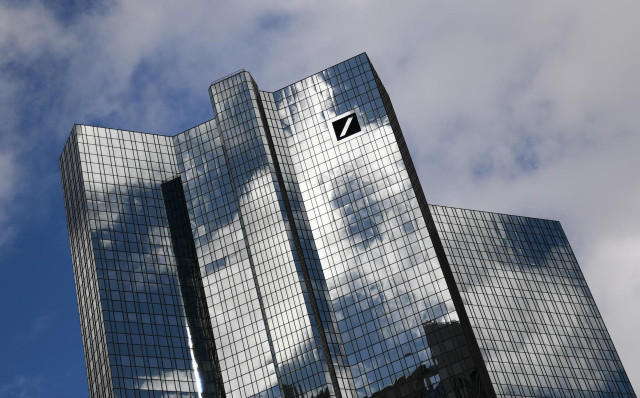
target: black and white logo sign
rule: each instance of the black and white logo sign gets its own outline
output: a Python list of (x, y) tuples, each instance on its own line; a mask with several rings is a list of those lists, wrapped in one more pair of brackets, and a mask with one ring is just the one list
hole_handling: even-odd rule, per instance
[(360, 132), (361, 128), (359, 123), (358, 118), (355, 112), (352, 112), (345, 115), (342, 115), (337, 118), (331, 120), (330, 124), (335, 135), (337, 141), (343, 140)]

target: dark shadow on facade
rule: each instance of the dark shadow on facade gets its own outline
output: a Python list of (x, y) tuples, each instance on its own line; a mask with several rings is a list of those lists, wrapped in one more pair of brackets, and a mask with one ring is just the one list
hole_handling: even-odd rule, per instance
[(221, 372), (217, 356), (212, 328), (206, 302), (206, 297), (198, 263), (197, 256), (187, 210), (181, 178), (178, 177), (162, 184), (162, 190), (177, 267), (180, 284), (180, 290), (183, 300), (193, 347), (193, 354), (198, 365), (203, 388), (203, 397), (225, 397)]

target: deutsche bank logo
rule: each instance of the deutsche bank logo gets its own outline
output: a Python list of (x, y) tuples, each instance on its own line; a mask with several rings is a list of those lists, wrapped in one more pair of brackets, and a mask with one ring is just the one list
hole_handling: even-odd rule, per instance
[(335, 135), (337, 141), (343, 140), (360, 132), (361, 128), (359, 123), (358, 118), (355, 112), (351, 112), (351, 113), (332, 119), (329, 123)]

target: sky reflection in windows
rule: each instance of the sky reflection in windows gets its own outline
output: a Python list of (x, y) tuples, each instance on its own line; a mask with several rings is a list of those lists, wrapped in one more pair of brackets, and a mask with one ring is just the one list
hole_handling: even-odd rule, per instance
[[(499, 395), (528, 395), (599, 391), (630, 392), (628, 381), (566, 240), (558, 223), (431, 206), (447, 257), (438, 259), (426, 220), (430, 209), (417, 198), (411, 165), (387, 95), (364, 53), (277, 91), (261, 92), (249, 73), (241, 71), (211, 85), (210, 94), (216, 118), (172, 137), (76, 125), (60, 159), (90, 387), (95, 396), (161, 396), (298, 397), (384, 397), (489, 396), (491, 389), (482, 382), (490, 378)], [(330, 122), (353, 113), (362, 129), (337, 141)], [(451, 265), (469, 321), (456, 310), (457, 290), (446, 285), (447, 263)], [(567, 358), (575, 358), (581, 365), (568, 371)], [(477, 364), (480, 351), (490, 374)]]

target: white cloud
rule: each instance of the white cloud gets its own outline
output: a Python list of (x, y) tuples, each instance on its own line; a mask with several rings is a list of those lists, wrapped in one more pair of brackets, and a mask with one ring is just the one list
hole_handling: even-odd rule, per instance
[(22, 341), (29, 340), (33, 340), (37, 338), (44, 332), (45, 332), (52, 327), (56, 317), (56, 312), (50, 312), (38, 316), (33, 319), (31, 323), (31, 327), (25, 333), (18, 336), (18, 339)]
[(12, 226), (9, 222), (10, 217), (9, 208), (13, 198), (16, 185), (18, 171), (14, 160), (14, 156), (10, 153), (4, 152), (0, 152), (0, 248), (10, 243), (13, 237), (14, 230)]
[(13, 380), (7, 383), (0, 385), (0, 398), (30, 398), (41, 397), (43, 393), (43, 386), (45, 382), (44, 378), (40, 376), (32, 377), (20, 376), (16, 376)]

